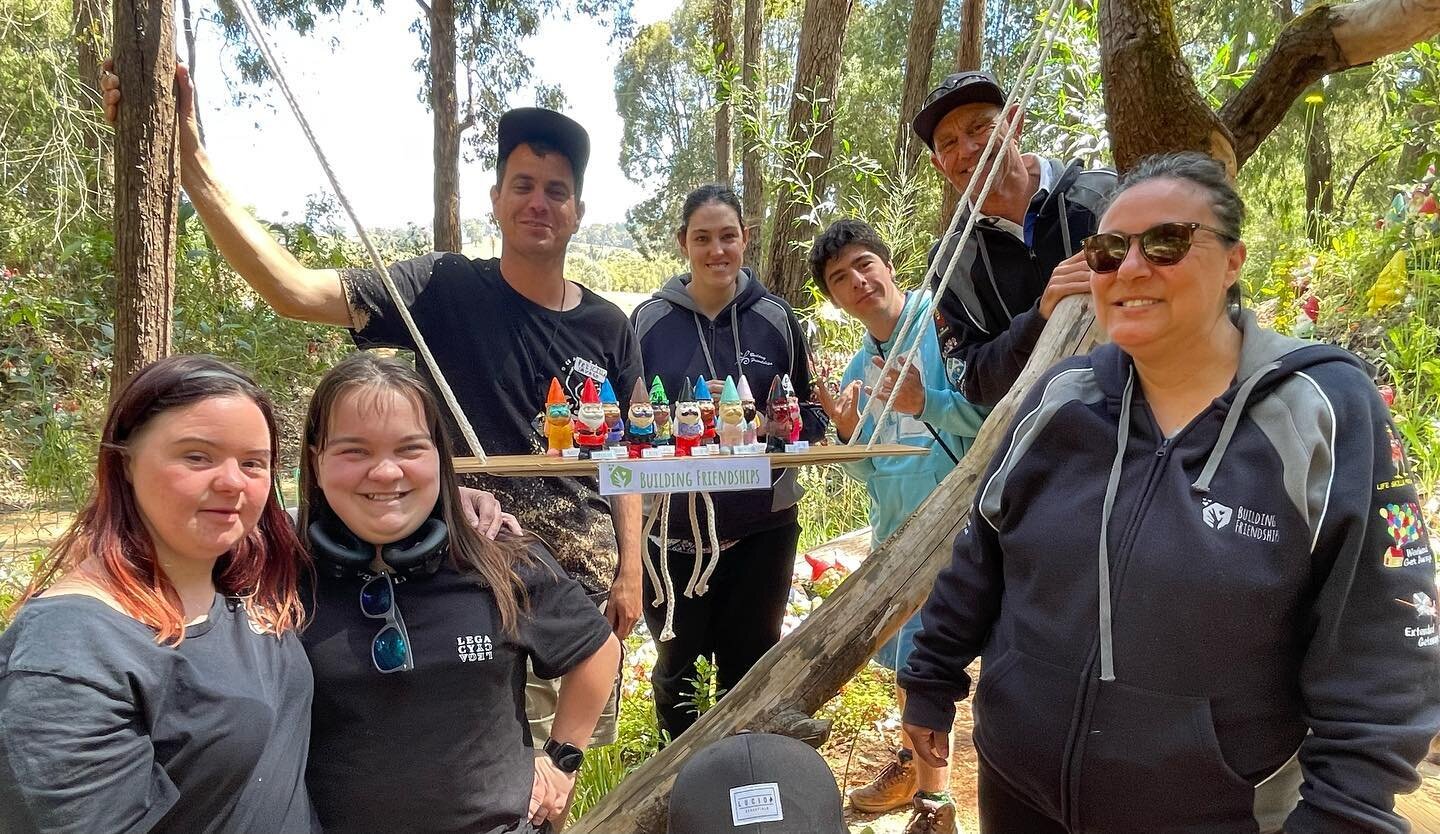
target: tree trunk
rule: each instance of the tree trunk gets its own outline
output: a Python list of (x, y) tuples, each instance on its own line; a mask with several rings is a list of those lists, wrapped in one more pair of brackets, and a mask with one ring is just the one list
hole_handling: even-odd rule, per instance
[(459, 216), (459, 161), (461, 128), (458, 118), (458, 103), (456, 81), (456, 63), (457, 43), (454, 0), (434, 0), (430, 7), (429, 18), (430, 23), (429, 60), (432, 117), (434, 130), (433, 155), (434, 174), (433, 187), (434, 216), (433, 220), (434, 250), (444, 252), (461, 252), (462, 234)]
[(116, 127), (114, 208), (116, 286), (113, 364), (111, 379), (112, 397), (138, 368), (169, 353), (171, 344), (171, 313), (175, 276), (176, 223), (178, 203), (177, 117), (173, 87), (175, 64), (172, 0), (117, 0), (114, 9), (114, 67), (125, 95), (120, 105)]
[(788, 139), (792, 146), (807, 150), (796, 159), (805, 188), (801, 190), (788, 181), (777, 188), (775, 217), (767, 259), (767, 286), (796, 308), (806, 306), (805, 286), (808, 274), (804, 254), (795, 244), (812, 236), (817, 229), (807, 217), (815, 201), (823, 199), (825, 176), (833, 146), (833, 123), (844, 39), (853, 0), (806, 0), (797, 50), (796, 83), (789, 114)]
[[(962, 0), (962, 14), (960, 35), (957, 47), (956, 71), (976, 70), (982, 68), (985, 7), (985, 0)], [(945, 180), (942, 184), (943, 198), (941, 212), (939, 217), (937, 234), (942, 236), (948, 231), (950, 222), (959, 204), (961, 193)]]
[[(105, 8), (101, 0), (74, 0), (72, 7), (72, 35), (76, 52), (76, 71), (82, 95), (81, 107), (89, 113), (98, 114), (102, 106), (98, 85), (103, 45), (109, 42)], [(110, 184), (110, 163), (103, 131), (98, 127), (98, 116), (95, 126), (87, 125), (82, 132), (82, 144), (85, 152), (86, 186), (84, 200), (86, 207), (99, 213)]]
[(713, 0), (712, 21), (712, 33), (717, 62), (719, 66), (716, 99), (719, 103), (715, 117), (715, 182), (730, 185), (734, 178), (731, 135), (732, 135), (730, 94), (727, 88), (731, 82), (730, 69), (734, 61), (733, 14), (733, 0)]
[(934, 51), (943, 4), (942, 0), (916, 0), (907, 37), (907, 46), (901, 104), (894, 146), (896, 169), (908, 175), (914, 171), (914, 165), (927, 149), (911, 128), (911, 122), (920, 109), (929, 88), (930, 73), (934, 62)]
[(980, 480), (1024, 396), (1036, 379), (1058, 359), (1088, 350), (1093, 343), (1088, 296), (1062, 300), (1019, 380), (988, 418), (970, 451), (907, 521), (868, 558), (815, 613), (763, 657), (725, 697), (684, 734), (637, 769), (570, 829), (575, 834), (618, 832), (664, 833), (669, 793), (680, 766), (696, 751), (740, 730), (776, 732), (823, 742), (828, 727), (810, 718), (925, 601), (939, 572), (950, 562), (954, 538), (965, 524)]
[(1334, 204), (1333, 181), (1333, 155), (1325, 115), (1325, 103), (1310, 105), (1307, 117), (1305, 175), (1306, 197), (1306, 222), (1307, 234), (1312, 241), (1318, 244), (1325, 242), (1325, 218), (1333, 212)]
[(1181, 55), (1169, 0), (1108, 0), (1100, 5), (1099, 25), (1105, 108), (1115, 163), (1119, 170), (1129, 169), (1140, 157), (1162, 150), (1199, 150), (1226, 162), (1232, 176), (1237, 167), (1228, 130), (1198, 92), (1189, 65)]
[[(762, 250), (765, 204), (765, 179), (761, 150), (758, 144), (758, 137), (749, 125), (744, 125), (741, 132), (743, 169), (743, 207), (750, 234), (744, 261), (759, 273), (763, 271), (760, 262)], [(764, 65), (763, 40), (763, 0), (744, 0), (743, 43), (744, 55), (741, 82), (753, 116), (757, 119), (762, 117), (766, 104), (761, 73)]]

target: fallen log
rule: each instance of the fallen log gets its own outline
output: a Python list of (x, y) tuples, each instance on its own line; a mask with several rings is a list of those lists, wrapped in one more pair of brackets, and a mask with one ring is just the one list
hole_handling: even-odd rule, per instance
[(816, 612), (771, 650), (751, 670), (742, 681), (684, 735), (639, 767), (569, 830), (575, 834), (630, 832), (660, 834), (665, 831), (669, 793), (681, 765), (698, 749), (741, 730), (783, 733), (818, 744), (829, 730), (810, 717), (848, 682), (873, 654), (924, 602), (938, 573), (949, 562), (953, 540), (966, 523), (978, 483), (1025, 394), (1038, 377), (1059, 359), (1089, 350), (1094, 343), (1094, 324), (1088, 296), (1073, 296), (1060, 303), (1020, 379), (987, 420), (969, 453), (918, 509)]

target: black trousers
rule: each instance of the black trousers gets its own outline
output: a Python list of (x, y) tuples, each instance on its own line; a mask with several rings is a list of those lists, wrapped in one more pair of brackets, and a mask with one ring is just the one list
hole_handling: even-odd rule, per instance
[[(654, 606), (656, 593), (647, 570), (644, 580), (644, 614), (648, 629), (656, 639), (658, 658), (651, 677), (659, 726), (675, 739), (693, 724), (698, 717), (688, 703), (698, 656), (713, 657), (719, 689), (731, 690), (764, 653), (779, 641), (781, 624), (787, 606), (800, 527), (797, 521), (780, 527), (747, 536), (722, 553), (704, 595), (684, 597), (696, 556), (672, 551), (668, 555), (668, 567), (676, 595), (673, 623), (674, 639), (659, 642), (665, 616), (665, 605)], [(660, 567), (659, 547), (652, 541), (646, 543), (658, 571)]]
[(980, 834), (1069, 834), (1066, 826), (1041, 813), (1019, 796), (1004, 778), (988, 765), (984, 757), (977, 752), (978, 766), (977, 788)]

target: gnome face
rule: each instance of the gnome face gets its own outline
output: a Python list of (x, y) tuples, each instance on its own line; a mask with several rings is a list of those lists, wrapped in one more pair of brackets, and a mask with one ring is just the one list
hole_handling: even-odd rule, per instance
[(656, 425), (661, 427), (668, 426), (670, 422), (670, 410), (668, 405), (652, 405), (651, 407)]
[(576, 418), (587, 428), (593, 431), (606, 424), (604, 408), (599, 402), (594, 403), (582, 403), (577, 410)]
[(676, 433), (682, 436), (697, 436), (703, 433), (703, 427), (699, 405), (694, 402), (684, 402), (676, 404)]
[(571, 421), (572, 417), (569, 405), (566, 402), (550, 403), (546, 407), (546, 421), (548, 425), (559, 427)]
[(745, 421), (745, 411), (742, 403), (736, 402), (722, 402), (719, 407), (719, 414), (721, 422), (728, 425), (738, 425)]
[(632, 428), (638, 428), (642, 429), (650, 427), (655, 422), (653, 409), (648, 402), (638, 402), (631, 405), (629, 412), (629, 423)]
[(715, 405), (711, 400), (705, 399), (698, 402), (699, 413), (703, 421), (708, 423), (713, 422), (715, 414)]

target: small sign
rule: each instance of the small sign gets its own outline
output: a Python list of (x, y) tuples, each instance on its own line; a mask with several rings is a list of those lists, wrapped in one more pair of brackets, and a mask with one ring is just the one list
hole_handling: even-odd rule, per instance
[(678, 458), (646, 459), (599, 463), (599, 481), (601, 494), (708, 492), (768, 489), (772, 485), (769, 457), (718, 456), (707, 458), (682, 457)]

